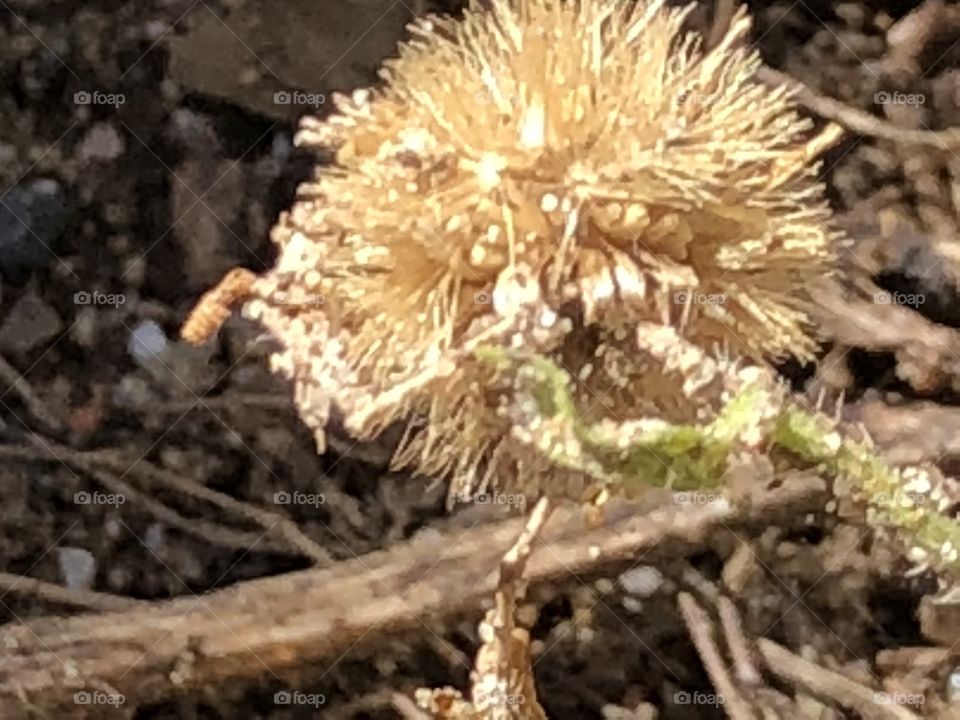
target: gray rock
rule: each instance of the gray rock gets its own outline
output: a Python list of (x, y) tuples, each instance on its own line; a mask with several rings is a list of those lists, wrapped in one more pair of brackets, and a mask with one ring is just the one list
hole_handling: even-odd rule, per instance
[(153, 552), (158, 554), (164, 551), (166, 541), (165, 526), (161, 523), (153, 523), (147, 527), (144, 537), (144, 544)]
[(63, 329), (63, 324), (57, 312), (34, 292), (30, 290), (20, 297), (6, 315), (0, 327), (0, 350), (16, 354), (26, 353), (60, 334)]
[(75, 547), (59, 547), (57, 552), (61, 578), (67, 588), (75, 590), (87, 590), (93, 587), (97, 571), (97, 562), (93, 555), (86, 549)]
[(112, 395), (112, 402), (120, 408), (142, 411), (160, 400), (152, 389), (148, 380), (133, 374), (128, 374), (121, 379), (114, 389)]
[(159, 358), (163, 356), (168, 346), (168, 340), (162, 328), (155, 322), (151, 320), (146, 320), (139, 323), (132, 331), (128, 339), (127, 348), (128, 352), (138, 365), (146, 369), (152, 368)]
[(126, 151), (126, 143), (124, 138), (113, 124), (105, 122), (94, 124), (89, 130), (76, 148), (77, 157), (84, 162), (96, 161), (107, 161), (114, 160)]
[(950, 703), (956, 705), (960, 705), (960, 668), (955, 668), (950, 674), (947, 679), (947, 698)]
[(638, 566), (622, 574), (619, 578), (620, 584), (627, 593), (642, 598), (649, 597), (656, 593), (663, 583), (663, 574), (654, 566)]
[(65, 192), (54, 179), (37, 179), (16, 186), (0, 198), (0, 271), (6, 279), (18, 284), (24, 283), (32, 271), (46, 266), (55, 260), (57, 243), (68, 221), (69, 213)]

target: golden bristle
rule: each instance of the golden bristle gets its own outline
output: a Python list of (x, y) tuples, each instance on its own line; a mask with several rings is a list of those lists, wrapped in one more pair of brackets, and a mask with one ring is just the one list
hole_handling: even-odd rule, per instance
[[(423, 19), (413, 29), (414, 38), (383, 68), (384, 87), (337, 97), (335, 116), (306, 121), (297, 139), (302, 145), (333, 147), (337, 160), (301, 189), (301, 199), (273, 232), (281, 255), (276, 269), (256, 281), (246, 313), (264, 324), (283, 343), (274, 365), (294, 379), (301, 411), (321, 441), (327, 406), (334, 400), (357, 435), (369, 436), (400, 417), (419, 415), (396, 459), (424, 471), (454, 475), (454, 493), (462, 496), (479, 482), (511, 483), (535, 460), (510, 444), (511, 424), (497, 413), (510, 389), (470, 357), (470, 348), (489, 341), (567, 360), (574, 378), (598, 366), (591, 384), (615, 389), (616, 408), (658, 386), (656, 362), (642, 363), (629, 344), (639, 323), (672, 324), (685, 341), (750, 357), (812, 354), (815, 346), (806, 324), (806, 287), (834, 269), (837, 242), (812, 156), (834, 138), (832, 128), (817, 137), (796, 111), (791, 90), (770, 88), (755, 78), (761, 60), (745, 42), (751, 22), (742, 10), (719, 45), (705, 52), (699, 37), (682, 31), (692, 6), (675, 10), (660, 2), (494, 0), (489, 12), (472, 5), (461, 20)], [(270, 294), (291, 287), (326, 298), (324, 308), (276, 307)], [(606, 348), (638, 362), (619, 371), (582, 356)]]

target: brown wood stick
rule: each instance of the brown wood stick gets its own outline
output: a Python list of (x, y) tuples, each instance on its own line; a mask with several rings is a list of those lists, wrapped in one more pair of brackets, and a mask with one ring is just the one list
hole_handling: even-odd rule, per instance
[(757, 647), (765, 663), (774, 674), (802, 688), (809, 693), (855, 711), (866, 720), (918, 720), (918, 716), (906, 708), (893, 703), (880, 703), (878, 692), (794, 654), (776, 643), (765, 638), (757, 640)]
[(728, 664), (724, 659), (714, 637), (714, 625), (706, 611), (699, 605), (691, 594), (682, 591), (678, 596), (678, 604), (691, 638), (718, 695), (719, 701), (730, 720), (755, 720), (755, 716), (748, 703), (740, 694), (737, 687), (730, 678)]
[[(323, 569), (315, 569), (247, 582), (201, 597), (185, 597), (123, 612), (69, 617), (39, 617), (0, 627), (0, 705), (14, 717), (87, 717), (103, 708), (73, 704), (74, 692), (106, 686), (126, 696), (127, 710), (140, 703), (189, 692), (230, 679), (254, 682), (264, 677), (294, 676), (306, 663), (327, 662), (331, 667), (343, 656), (363, 650), (363, 641), (383, 633), (422, 629), (419, 618), (444, 618), (472, 610), (495, 591), (501, 558), (525, 526), (525, 518), (519, 517), (463, 530), (428, 531), (400, 546)], [(665, 543), (672, 553), (700, 545), (721, 526), (751, 521), (773, 522), (775, 517), (811, 511), (824, 501), (825, 483), (815, 478), (796, 479), (769, 493), (758, 493), (748, 508), (720, 501), (700, 506), (673, 504), (643, 515), (633, 506), (611, 503), (602, 526), (587, 528), (580, 507), (558, 507), (539, 540), (552, 551), (532, 554), (525, 575), (532, 582), (611, 565)]]
[(139, 605), (146, 605), (147, 602), (108, 593), (77, 589), (73, 589), (56, 584), (20, 575), (0, 571), (0, 603), (7, 594), (29, 595), (43, 601), (67, 607), (88, 610), (124, 610)]

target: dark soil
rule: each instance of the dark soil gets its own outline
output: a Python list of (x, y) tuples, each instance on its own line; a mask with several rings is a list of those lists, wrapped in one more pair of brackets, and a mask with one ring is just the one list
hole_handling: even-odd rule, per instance
[[(268, 231), (316, 160), (291, 146), (296, 118), (314, 108), (273, 102), (275, 92), (325, 94), (375, 83), (378, 63), (392, 53), (412, 12), (403, 4), (374, 0), (283, 0), (273, 3), (97, 0), (81, 4), (24, 0), (0, 8), (0, 304), (0, 354), (18, 373), (0, 381), (0, 444), (25, 445), (34, 437), (75, 450), (110, 450), (129, 464), (125, 480), (135, 485), (147, 462), (251, 504), (274, 509), (277, 492), (323, 493), (324, 504), (280, 507), (335, 559), (351, 558), (396, 543), (431, 525), (449, 522), (444, 488), (386, 470), (385, 454), (396, 437), (358, 447), (345, 435), (322, 457), (288, 401), (290, 389), (268, 371), (269, 344), (254, 326), (233, 317), (214, 352), (189, 349), (175, 341), (180, 323), (201, 293), (235, 265), (262, 271), (274, 262)], [(869, 666), (883, 649), (927, 644), (916, 619), (917, 604), (936, 584), (927, 573), (910, 579), (859, 531), (835, 519), (815, 518), (807, 529), (758, 528), (749, 537), (718, 537), (708, 552), (688, 560), (657, 558), (661, 583), (645, 598), (625, 590), (620, 567), (607, 577), (579, 577), (530, 591), (539, 695), (551, 718), (643, 717), (643, 702), (659, 707), (664, 719), (724, 717), (720, 705), (678, 705), (676, 692), (714, 692), (676, 608), (675, 594), (695, 567), (703, 580), (720, 582), (727, 562), (745, 542), (756, 552), (737, 596), (748, 632), (834, 658), (836, 667)], [(137, 499), (110, 504), (105, 487), (70, 463), (18, 460), (0, 465), (0, 568), (6, 572), (132, 598), (160, 600), (308, 567), (308, 561), (283, 552), (226, 548), (167, 522)], [(755, 38), (766, 61), (816, 90), (904, 127), (938, 129), (960, 124), (960, 24), (941, 23), (911, 47), (891, 45), (887, 30), (918, 2), (750, 2)], [(925, 295), (915, 317), (959, 328), (957, 224), (960, 159), (953, 152), (913, 147), (852, 135), (824, 158), (831, 201), (856, 240), (849, 263), (890, 293)], [(305, 668), (300, 691), (324, 695), (322, 709), (276, 705), (273, 694), (286, 687), (266, 673), (260, 686), (223, 686), (214, 693), (135, 708), (135, 718), (393, 718), (389, 690), (410, 695), (416, 687), (467, 686), (479, 614), (343, 658), (327, 667)], [(894, 353), (855, 346), (832, 375), (786, 364), (782, 370), (800, 392), (820, 383), (854, 401), (877, 399), (896, 405), (920, 398), (952, 408), (958, 392), (949, 382), (920, 389), (903, 376)], [(0, 593), (2, 621), (29, 625), (33, 617), (70, 610), (25, 593)], [(187, 518), (223, 522), (218, 509), (167, 490), (150, 490), (154, 498)], [(924, 95), (924, 104), (892, 106), (874, 102), (878, 92)], [(950, 668), (944, 664), (922, 690), (940, 694)], [(147, 360), (137, 344), (163, 349), (163, 366)], [(709, 2), (697, 18), (709, 21)]]

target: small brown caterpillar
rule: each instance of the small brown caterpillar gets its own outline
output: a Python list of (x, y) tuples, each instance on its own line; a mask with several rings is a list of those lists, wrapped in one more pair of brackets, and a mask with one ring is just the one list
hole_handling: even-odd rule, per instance
[(204, 294), (189, 315), (181, 328), (181, 338), (188, 343), (196, 345), (203, 344), (216, 334), (229, 316), (234, 305), (250, 296), (250, 290), (256, 278), (256, 274), (245, 268), (233, 268), (215, 287)]

